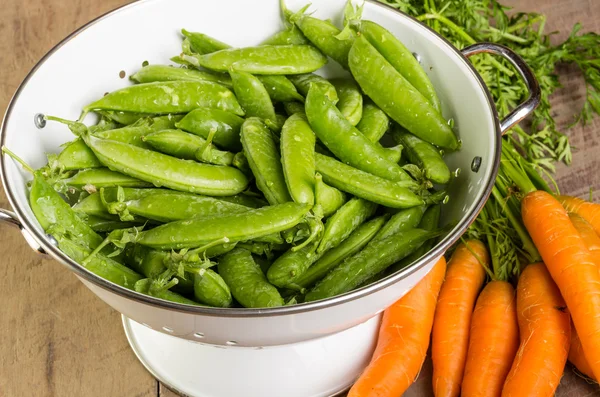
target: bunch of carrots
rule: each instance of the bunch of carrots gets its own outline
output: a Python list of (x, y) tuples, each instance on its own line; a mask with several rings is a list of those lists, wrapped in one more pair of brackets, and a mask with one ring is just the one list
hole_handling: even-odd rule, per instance
[[(507, 144), (495, 190), (474, 227), (456, 247), (447, 264), (443, 256), (419, 284), (384, 313), (377, 346), (371, 362), (349, 392), (349, 397), (384, 396), (401, 396), (418, 376), (431, 342), (433, 369), (433, 390), (436, 397), (473, 396), (553, 396), (568, 360), (585, 376), (594, 381), (600, 379), (600, 205), (554, 192), (542, 180), (523, 165)], [(498, 241), (498, 228), (493, 221), (501, 216), (512, 226), (521, 242), (520, 263), (517, 269), (506, 266), (509, 261)]]

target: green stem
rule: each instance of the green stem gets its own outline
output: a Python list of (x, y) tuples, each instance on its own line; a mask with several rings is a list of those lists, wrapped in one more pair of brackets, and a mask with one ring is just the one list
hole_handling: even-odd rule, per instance
[(2, 153), (6, 154), (16, 161), (27, 171), (32, 174), (34, 174), (35, 172), (36, 171), (23, 160), (13, 152), (5, 146), (2, 146)]
[(535, 17), (536, 18), (529, 19), (508, 27), (507, 32), (514, 32), (526, 27), (530, 25), (533, 25), (539, 21), (544, 22), (545, 22), (546, 17), (545, 16), (540, 14)]
[(500, 267), (499, 258), (495, 255), (496, 251), (496, 244), (489, 229), (489, 220), (487, 215), (486, 208), (484, 208), (479, 215), (483, 223), (485, 231), (485, 235), (487, 240), (491, 260), (492, 264), (492, 275), (490, 276), (492, 280), (497, 280), (499, 272)]
[(507, 32), (505, 32), (493, 27), (490, 27), (489, 30), (483, 32), (488, 32), (498, 34), (503, 38), (521, 44), (526, 44), (530, 41), (527, 40)]
[(520, 167), (518, 162), (512, 157), (508, 148), (507, 145), (503, 145), (502, 150), (501, 167), (505, 173), (508, 179), (513, 181), (523, 194), (526, 194), (538, 190), (528, 177), (524, 170)]

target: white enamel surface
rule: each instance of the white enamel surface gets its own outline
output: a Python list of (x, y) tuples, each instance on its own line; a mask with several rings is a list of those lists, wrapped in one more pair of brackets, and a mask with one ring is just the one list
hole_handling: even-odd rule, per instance
[[(127, 80), (119, 79), (119, 71), (124, 70), (128, 76), (134, 73), (146, 59), (151, 63), (169, 63), (168, 59), (180, 51), (181, 38), (178, 33), (181, 28), (201, 31), (236, 46), (256, 44), (282, 27), (279, 17), (278, 0), (202, 0), (146, 0), (127, 7), (99, 21), (80, 33), (50, 56), (31, 77), (15, 101), (5, 126), (5, 144), (33, 166), (38, 167), (45, 163), (45, 152), (59, 152), (59, 145), (74, 138), (64, 126), (50, 122), (42, 131), (34, 127), (33, 121), (35, 113), (45, 113), (72, 119), (78, 118), (81, 107), (110, 91), (129, 84)], [(451, 201), (444, 208), (443, 221), (458, 221), (473, 210), (484, 194), (484, 189), (492, 171), (494, 156), (494, 118), (485, 94), (476, 77), (463, 59), (438, 37), (413, 20), (380, 5), (366, 3), (363, 18), (374, 20), (389, 29), (407, 45), (411, 51), (418, 53), (441, 98), (445, 117), (454, 118), (463, 146), (462, 151), (447, 157), (452, 169), (462, 168), (461, 175), (450, 185)], [(213, 317), (166, 310), (128, 299), (86, 281), (86, 285), (104, 301), (130, 318), (165, 333), (163, 326), (173, 330), (172, 335), (194, 340), (193, 333), (204, 332), (206, 343), (221, 345), (233, 340), (244, 346), (272, 346), (308, 340), (336, 333), (362, 323), (380, 312), (407, 292), (432, 266), (433, 262), (396, 283), (355, 301), (296, 314), (248, 318)], [(25, 183), (30, 177), (5, 157), (7, 172), (6, 185), (14, 194), (15, 208), (39, 230), (39, 226), (29, 208)], [(339, 20), (346, 0), (313, 0), (313, 8), (317, 17)], [(474, 155), (483, 159), (479, 173), (471, 172), (470, 165)], [(344, 73), (332, 61), (324, 73), (329, 76)], [(304, 0), (288, 0), (288, 6), (294, 10), (305, 4)]]
[(160, 333), (124, 317), (124, 328), (132, 348), (140, 360), (152, 374), (164, 383), (173, 387), (183, 394), (193, 397), (212, 397), (235, 396), (260, 397), (328, 397), (347, 389), (368, 363), (375, 345), (380, 315), (358, 326), (332, 336), (290, 345), (264, 348), (227, 348), (191, 342)]

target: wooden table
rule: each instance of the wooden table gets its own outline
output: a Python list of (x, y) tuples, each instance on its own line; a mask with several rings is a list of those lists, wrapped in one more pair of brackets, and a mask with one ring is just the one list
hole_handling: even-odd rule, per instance
[[(94, 296), (65, 268), (52, 260), (33, 253), (16, 229), (0, 226), (0, 352), (0, 396), (136, 396), (175, 396), (147, 373), (129, 347), (122, 329), (120, 315)], [(13, 93), (32, 66), (58, 41), (89, 20), (129, 1), (125, 0), (4, 0), (0, 17), (0, 116), (4, 112)], [(571, 168), (560, 167), (557, 180), (563, 191), (584, 197), (591, 186), (597, 191), (600, 187), (600, 118), (583, 128), (577, 127), (569, 132), (572, 145), (578, 148)], [(548, 16), (547, 30), (561, 30), (563, 38), (575, 22), (582, 22), (585, 29), (600, 32), (600, 6), (596, 0), (512, 0), (503, 2), (516, 5), (523, 10), (535, 10)], [(554, 111), (563, 123), (567, 124), (584, 99), (585, 93), (577, 73), (567, 67), (561, 80), (565, 86), (556, 97)], [(557, 395), (578, 397), (600, 395), (600, 389), (578, 378), (568, 367)], [(406, 394), (412, 396), (430, 396), (430, 364), (426, 363), (418, 382)], [(0, 194), (0, 207), (7, 208), (8, 204), (3, 190)]]

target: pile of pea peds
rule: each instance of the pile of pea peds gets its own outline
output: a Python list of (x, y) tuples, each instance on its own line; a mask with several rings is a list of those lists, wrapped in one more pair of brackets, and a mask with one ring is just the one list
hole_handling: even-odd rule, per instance
[[(84, 107), (82, 116), (92, 112), (100, 117), (94, 126), (46, 115), (46, 121), (63, 123), (77, 136), (60, 153), (49, 155), (48, 165), (34, 172), (30, 193), (31, 208), (44, 230), (56, 240), (61, 251), (92, 272), (120, 286), (161, 299), (184, 304), (223, 307), (267, 308), (321, 300), (362, 287), (409, 265), (430, 250), (445, 230), (439, 227), (440, 205), (449, 198), (443, 189), (453, 177), (441, 154), (459, 150), (459, 142), (449, 122), (441, 114), (440, 102), (427, 75), (410, 51), (384, 27), (361, 18), (361, 9), (347, 5), (344, 29), (304, 13), (283, 9), (285, 28), (255, 47), (235, 48), (204, 34), (183, 30), (182, 52), (171, 59), (172, 65), (146, 65), (130, 77), (136, 83), (108, 94)], [(328, 62), (336, 62), (349, 72), (347, 76), (328, 80), (315, 73)]]

